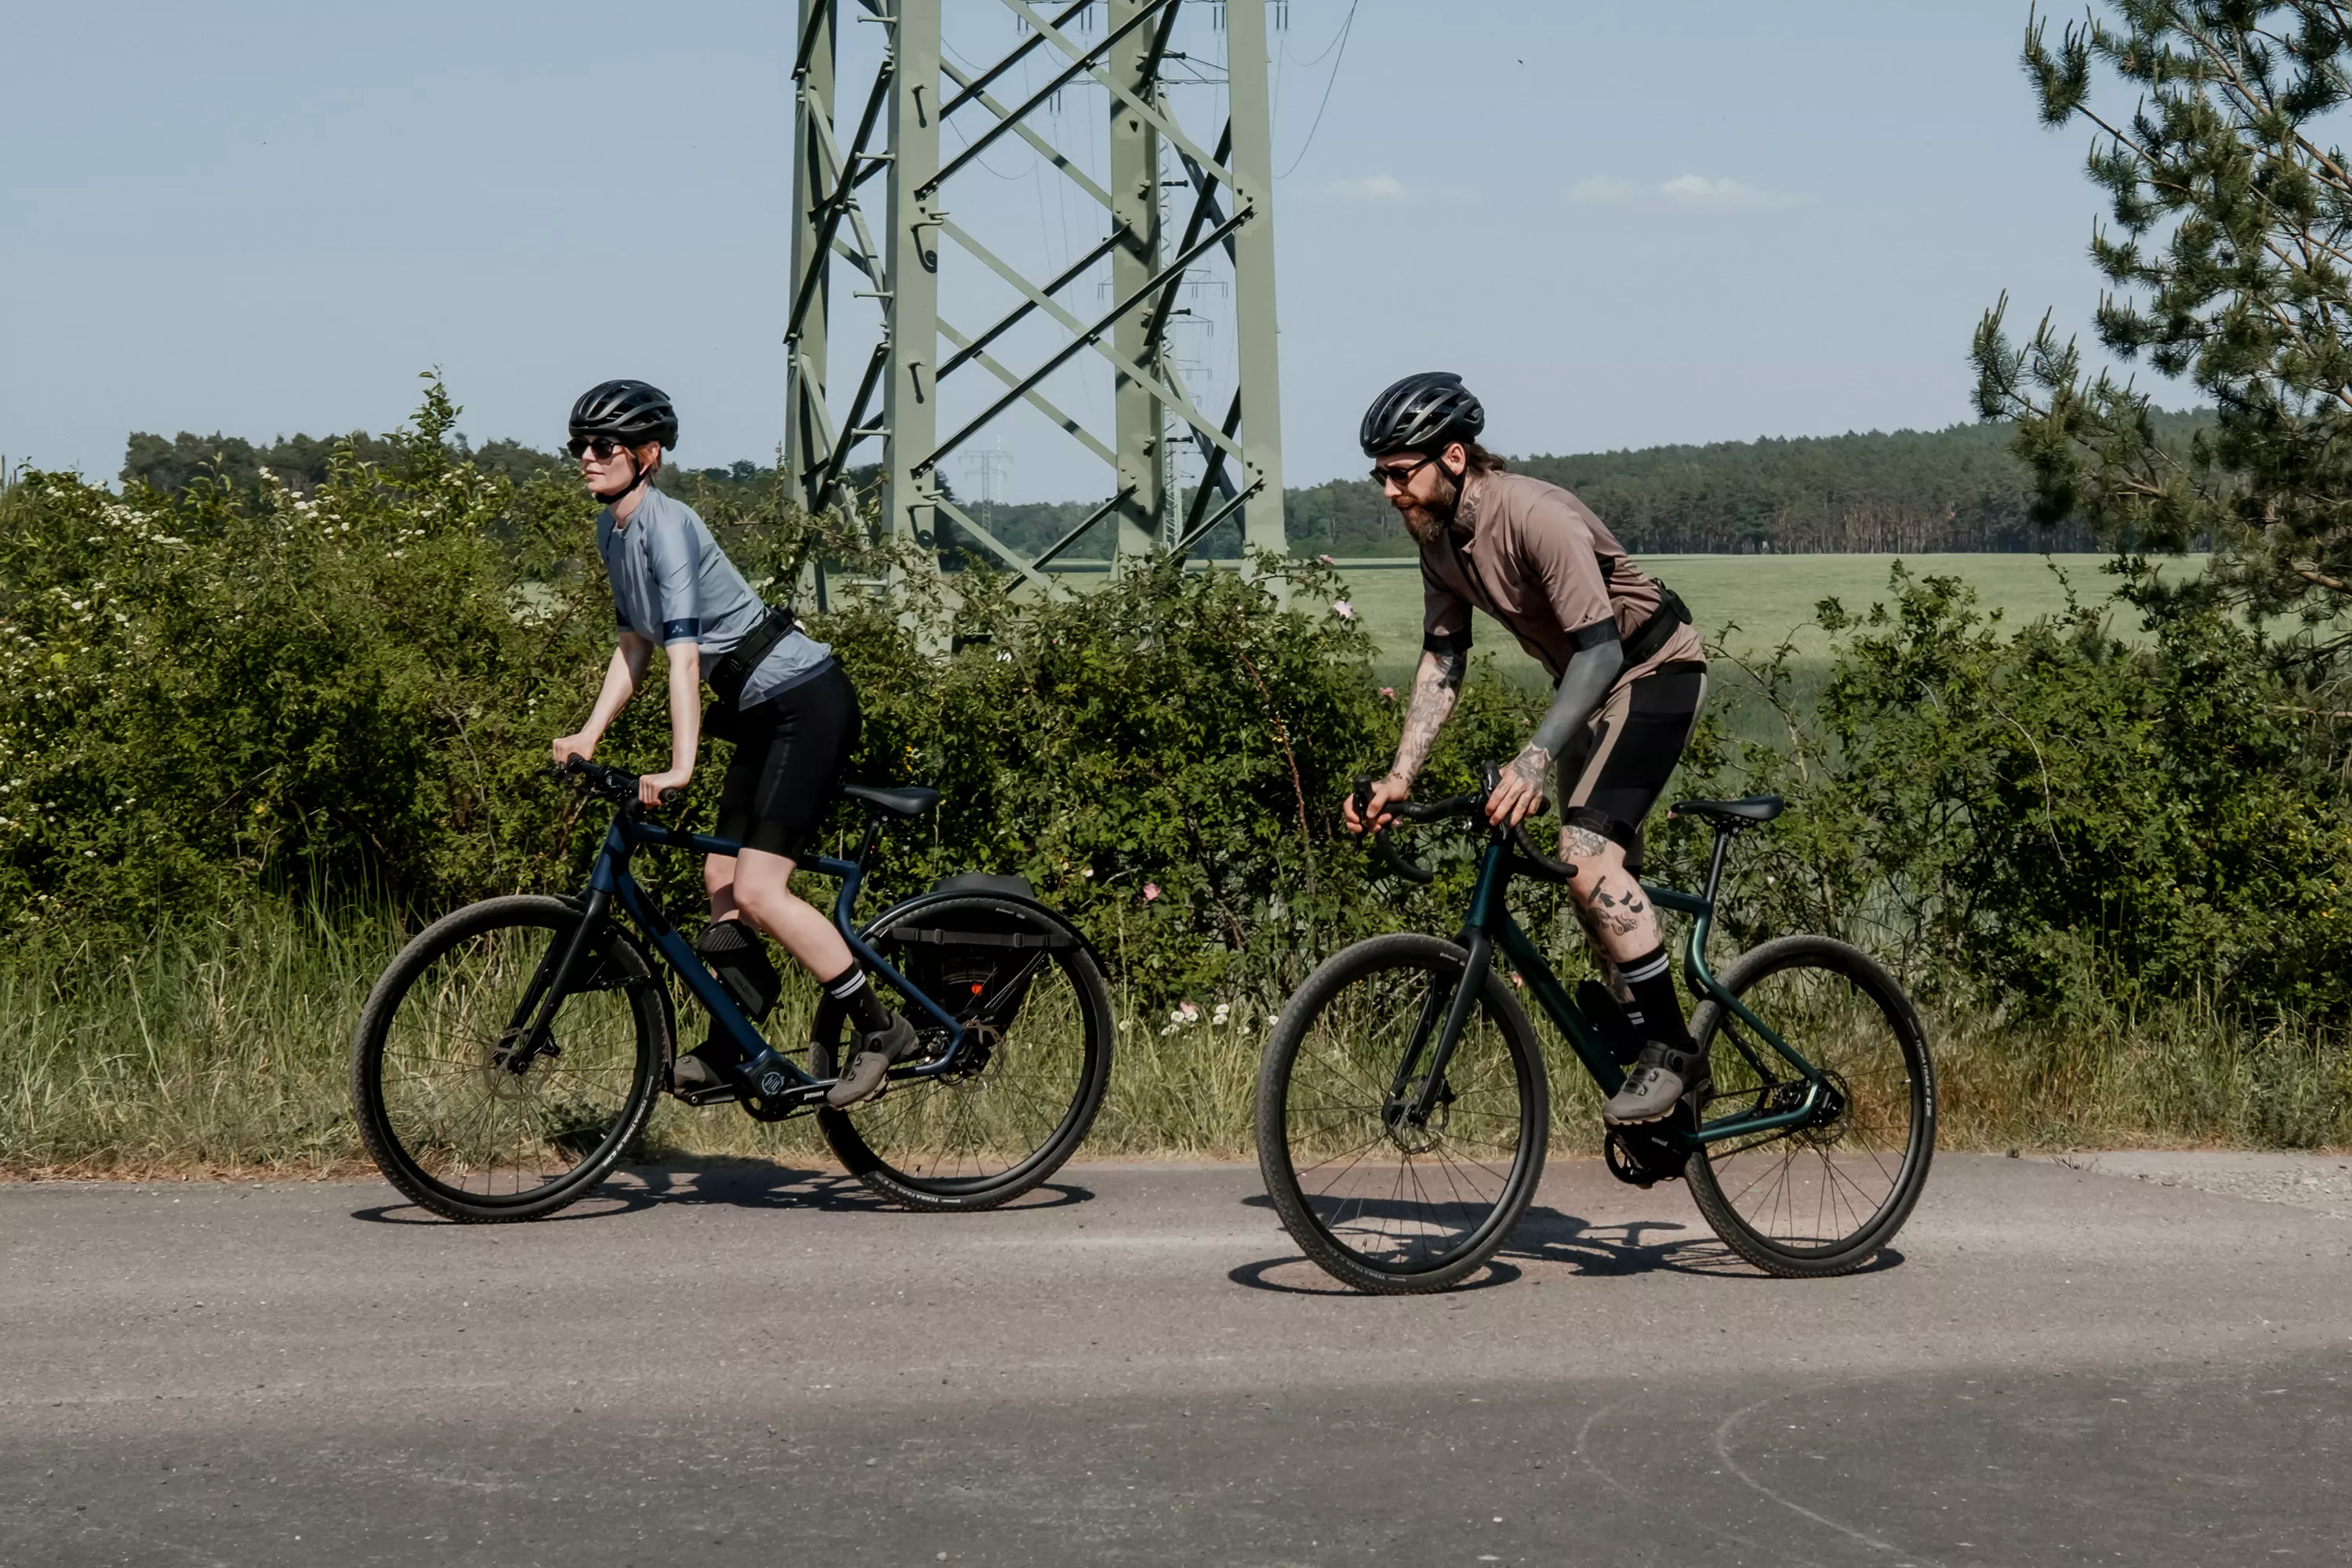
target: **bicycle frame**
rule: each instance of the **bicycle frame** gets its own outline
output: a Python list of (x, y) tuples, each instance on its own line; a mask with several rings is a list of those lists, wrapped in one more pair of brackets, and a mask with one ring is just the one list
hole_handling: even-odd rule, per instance
[[(1407, 1114), (1417, 1123), (1426, 1120), (1435, 1106), (1445, 1069), (1499, 952), (1564, 1037), (1604, 1095), (1614, 1095), (1626, 1074), (1507, 905), (1511, 877), (1522, 871), (1539, 872), (1499, 834), (1489, 836), (1458, 940), (1469, 953), (1464, 984), (1455, 991), (1429, 1066)], [(1714, 977), (1704, 957), (1731, 831), (1717, 830), (1704, 895), (1641, 884), (1658, 906), (1695, 917), (1684, 963), (1686, 982), (1695, 994), (1713, 999), (1755, 1031), (1807, 1084), (1801, 1102), (1787, 1110), (1719, 1118), (1679, 1135), (1693, 1145), (1767, 1132), (1802, 1123), (1817, 1115), (1825, 1091), (1824, 1076)], [(1432, 992), (1391, 1088), (1391, 1105), (1407, 1097), (1433, 1024), (1436, 994)], [(1762, 1073), (1762, 1066), (1735, 1036), (1735, 1044)]]
[[(631, 803), (617, 810), (591, 874), (583, 917), (544, 988), (526, 999), (522, 1010), (538, 1007), (529, 1033), (509, 1061), (522, 1068), (548, 1046), (552, 1016), (579, 977), (591, 942), (608, 920), (615, 900), (747, 1058), (738, 1072), (770, 1099), (813, 1103), (834, 1080), (817, 1079), (772, 1047), (630, 872), (630, 862), (639, 847), (655, 847), (730, 857), (739, 854), (740, 843), (646, 821)], [(833, 921), (854, 954), (949, 1032), (949, 1047), (938, 1058), (891, 1071), (892, 1079), (933, 1077), (955, 1070), (966, 1053), (967, 1029), (862, 940), (852, 924), (852, 912), (884, 821), (877, 816), (871, 819), (855, 861), (814, 856), (800, 868), (839, 879)], [(772, 1090), (764, 1081), (782, 1074)]]

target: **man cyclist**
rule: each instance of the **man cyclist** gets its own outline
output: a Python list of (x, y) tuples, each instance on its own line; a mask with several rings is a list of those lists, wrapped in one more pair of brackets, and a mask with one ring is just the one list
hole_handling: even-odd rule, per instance
[[(914, 1053), (918, 1039), (910, 1023), (883, 1005), (831, 921), (788, 889), (859, 738), (862, 716), (855, 689), (829, 649), (797, 628), (789, 612), (766, 607), (723, 553), (697, 513), (651, 482), (677, 437), (678, 419), (667, 396), (644, 381), (613, 380), (585, 392), (571, 409), (569, 447), (592, 494), (604, 504), (596, 520), (598, 551), (607, 572), (620, 629), (600, 694), (583, 728), (551, 743), (555, 763), (593, 757), (599, 740), (637, 689), (656, 646), (667, 653), (672, 746), (669, 768), (642, 776), (639, 798), (648, 807), (691, 779), (704, 727), (699, 687), (712, 687), (711, 730), (737, 745), (722, 785), (716, 835), (742, 844), (740, 855), (709, 857), (704, 869), (713, 923), (696, 945), (736, 991), (775, 993), (776, 976), (758, 942), (737, 923), (744, 919), (779, 942), (849, 1011), (859, 1047), (827, 1099), (838, 1108), (877, 1091), (891, 1063)], [(719, 1089), (740, 1053), (714, 1025), (709, 1039), (674, 1062), (671, 1087), (681, 1095)]]
[(1495, 826), (1515, 826), (1538, 806), (1556, 767), (1561, 792), (1561, 855), (1578, 873), (1569, 888), (1590, 931), (1632, 1000), (1625, 1010), (1642, 1042), (1633, 1067), (1603, 1113), (1615, 1125), (1661, 1121), (1704, 1090), (1706, 1071), (1685, 1028), (1658, 918), (1637, 882), (1641, 823), (1664, 790), (1693, 729), (1706, 681), (1703, 647), (1678, 600), (1644, 574), (1585, 504), (1561, 488), (1508, 471), (1479, 444), (1485, 411), (1456, 374), (1427, 372), (1397, 381), (1372, 402), (1360, 425), (1360, 444), (1385, 494), (1419, 547), (1424, 595), (1424, 644), (1392, 770), (1374, 786), (1361, 818), (1351, 799), (1342, 809), (1351, 831), (1388, 826), (1387, 806), (1405, 799), (1457, 697), (1471, 649), (1473, 605), (1501, 620), (1557, 685), (1554, 698), (1528, 743), (1502, 772), (1486, 810)]

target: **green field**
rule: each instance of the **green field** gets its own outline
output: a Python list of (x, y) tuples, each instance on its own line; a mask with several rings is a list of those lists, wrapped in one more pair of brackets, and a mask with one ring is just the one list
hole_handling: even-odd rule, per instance
[[(1824, 596), (1838, 596), (1851, 612), (1888, 599), (1889, 572), (1898, 561), (1916, 575), (1956, 576), (1977, 587), (1983, 608), (1999, 611), (2011, 627), (2065, 608), (2067, 583), (2084, 601), (2101, 601), (2115, 584), (2101, 569), (2111, 557), (2102, 554), (1975, 553), (1916, 555), (1665, 555), (1643, 563), (1683, 595), (1706, 638), (1744, 656), (1767, 652), (1788, 638), (1804, 661), (1827, 659), (1831, 641), (1814, 620), (1814, 605)], [(1351, 602), (1381, 648), (1378, 666), (1384, 677), (1401, 674), (1410, 666), (1419, 647), (1422, 608), (1421, 581), (1411, 559), (1395, 563), (1349, 561), (1342, 568)], [(1476, 646), (1494, 655), (1498, 669), (1539, 678), (1539, 670), (1498, 625), (1482, 615), (1477, 619)]]

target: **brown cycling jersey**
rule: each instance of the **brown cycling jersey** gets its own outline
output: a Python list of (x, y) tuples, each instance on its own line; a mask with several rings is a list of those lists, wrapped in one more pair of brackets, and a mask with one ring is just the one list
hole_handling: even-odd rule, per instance
[[(1455, 523), (1419, 553), (1424, 590), (1424, 647), (1465, 654), (1471, 645), (1471, 605), (1497, 618), (1558, 682), (1573, 653), (1602, 640), (1612, 624), (1620, 639), (1632, 639), (1662, 605), (1660, 586), (1636, 565), (1594, 513), (1566, 489), (1529, 477), (1497, 470), (1471, 479)], [(1623, 670), (1613, 690), (1671, 662), (1704, 662), (1703, 642), (1691, 626), (1682, 623), (1649, 658)]]

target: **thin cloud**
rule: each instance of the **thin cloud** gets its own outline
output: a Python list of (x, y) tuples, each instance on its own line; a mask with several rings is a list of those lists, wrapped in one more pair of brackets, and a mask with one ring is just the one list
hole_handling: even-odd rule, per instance
[(1587, 207), (1636, 208), (1701, 213), (1745, 213), (1786, 210), (1812, 205), (1813, 198), (1802, 195), (1772, 191), (1727, 177), (1715, 178), (1686, 173), (1652, 186), (1607, 176), (1590, 177), (1570, 187), (1568, 195), (1571, 205)]
[(1481, 198), (1476, 191), (1458, 186), (1415, 187), (1384, 173), (1330, 182), (1308, 187), (1305, 194), (1312, 200), (1335, 205), (1366, 206), (1401, 206), (1434, 202), (1454, 206), (1476, 205)]

